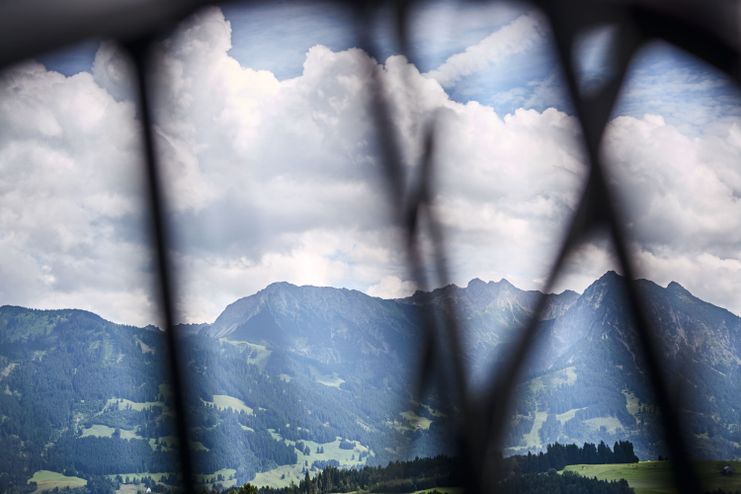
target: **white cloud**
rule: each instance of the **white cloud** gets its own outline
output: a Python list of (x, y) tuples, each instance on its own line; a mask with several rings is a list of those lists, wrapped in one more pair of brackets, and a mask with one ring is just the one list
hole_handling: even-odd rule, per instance
[(382, 278), (379, 283), (370, 287), (367, 291), (368, 295), (384, 298), (401, 298), (411, 296), (417, 289), (416, 283), (409, 281), (404, 281), (397, 277), (389, 275)]
[(27, 63), (3, 73), (0, 80), (0, 208), (0, 241), (2, 256), (0, 263), (0, 299), (2, 303), (48, 308), (78, 307), (96, 311), (121, 322), (143, 323), (155, 320), (150, 296), (149, 253), (141, 243), (144, 230), (141, 188), (142, 182), (138, 134), (134, 122), (134, 109), (132, 103), (118, 102), (85, 72), (67, 78), (35, 63)]
[(646, 115), (642, 118), (620, 117), (611, 122), (606, 133), (605, 152), (613, 176), (621, 185), (621, 197), (629, 217), (628, 230), (633, 236), (641, 269), (646, 276), (658, 282), (679, 281), (696, 295), (741, 313), (741, 302), (737, 296), (741, 280), (741, 170), (737, 165), (741, 160), (740, 122), (708, 127), (703, 133), (691, 135), (670, 124), (658, 115)]
[[(238, 66), (226, 51), (228, 41), (207, 41), (230, 31), (219, 11), (211, 8), (193, 22), (206, 28), (185, 27), (180, 36), (200, 36), (179, 42), (211, 51), (185, 54), (176, 41), (164, 47), (160, 85), (178, 87), (178, 101), (188, 101), (188, 111), (161, 105), (159, 119), (162, 136), (186, 140), (183, 149), (193, 150), (188, 162), (197, 164), (193, 173), (172, 172), (173, 190), (194, 190), (200, 186), (220, 191), (210, 201), (196, 203), (191, 195), (174, 194), (180, 211), (193, 210), (178, 228), (185, 235), (182, 258), (186, 280), (184, 311), (203, 306), (206, 296), (225, 305), (242, 294), (253, 292), (273, 280), (348, 286), (378, 295), (405, 296), (411, 289), (398, 232), (388, 226), (390, 215), (372, 117), (367, 99), (375, 71), (383, 80), (407, 165), (412, 167), (419, 158), (421, 130), (432, 115), (440, 115), (442, 123), (439, 143), (440, 193), (435, 202), (454, 245), (453, 258), (469, 260), (455, 263), (457, 281), (464, 282), (474, 276), (497, 277), (505, 275), (532, 285), (542, 274), (545, 262), (532, 262), (528, 255), (543, 259), (542, 250), (550, 251), (550, 237), (574, 203), (584, 171), (576, 144), (577, 129), (573, 118), (551, 109), (546, 112), (521, 111), (503, 118), (488, 107), (474, 103), (463, 105), (451, 100), (437, 81), (423, 75), (402, 57), (390, 57), (381, 66), (357, 49), (335, 52), (319, 45), (308, 51), (302, 76), (283, 81)], [(492, 238), (499, 246), (492, 255), (482, 256), (482, 250)], [(194, 311), (209, 320), (215, 316), (214, 309)], [(527, 274), (518, 273), (517, 266), (533, 265)], [(179, 160), (166, 161), (173, 170), (180, 170)], [(226, 276), (224, 269), (239, 271), (239, 277)], [(225, 276), (236, 284), (230, 289), (223, 286)], [(217, 241), (213, 244), (198, 238), (196, 232)], [(210, 269), (204, 255), (221, 268)], [(217, 119), (227, 108), (231, 119)], [(235, 263), (225, 259), (248, 260)]]
[[(484, 104), (453, 102), (438, 81), (422, 74), (402, 57), (391, 57), (380, 64), (358, 49), (335, 52), (318, 45), (307, 52), (301, 76), (280, 81), (271, 73), (243, 67), (230, 55), (231, 27), (217, 8), (203, 10), (160, 47), (156, 89), (157, 148), (165, 168), (176, 234), (182, 318), (188, 321), (212, 321), (225, 305), (274, 281), (353, 287), (378, 296), (405, 296), (415, 288), (407, 273), (401, 232), (393, 225), (367, 93), (376, 73), (384, 80), (407, 167), (413, 168), (420, 153), (419, 136), (432, 115), (440, 116), (434, 208), (446, 233), (453, 281), (464, 285), (470, 278), (498, 279), (504, 277), (524, 288), (539, 288), (586, 174), (575, 119), (553, 108), (542, 112), (521, 109), (503, 117)], [(90, 309), (116, 320), (142, 324), (154, 320), (149, 285), (149, 260), (142, 225), (141, 165), (134, 108), (127, 100), (125, 69), (110, 46), (102, 45), (93, 72), (67, 78), (32, 63), (8, 72), (0, 85), (0, 190), (1, 302), (43, 307), (76, 306)], [(729, 275), (714, 287), (704, 273), (738, 272), (738, 198), (740, 179), (736, 167), (741, 136), (738, 126), (722, 125), (703, 135), (691, 135), (654, 117), (617, 119), (611, 125), (608, 149), (623, 182), (630, 186), (641, 265), (661, 281), (671, 276), (707, 299), (733, 308), (741, 279)], [(603, 244), (587, 245), (568, 267), (568, 286), (581, 289), (609, 267), (611, 257)], [(457, 77), (486, 59), (450, 62), (444, 77)], [(517, 20), (505, 45), (514, 50), (514, 34), (533, 33), (534, 19)], [(736, 216), (725, 220), (719, 210)]]

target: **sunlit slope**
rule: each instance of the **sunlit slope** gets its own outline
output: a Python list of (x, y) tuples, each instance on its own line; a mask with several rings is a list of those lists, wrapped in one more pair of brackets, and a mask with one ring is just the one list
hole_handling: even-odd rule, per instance
[[(579, 465), (571, 465), (564, 468), (565, 471), (570, 471), (586, 477), (595, 477), (601, 480), (616, 480), (625, 479), (637, 494), (675, 494), (670, 462), (664, 461), (646, 461), (633, 464)], [(741, 461), (724, 462), (720, 461), (702, 461), (695, 464), (699, 476), (704, 489), (708, 492), (715, 491), (719, 489), (725, 492), (732, 492), (741, 491)], [(726, 465), (731, 466), (735, 473), (730, 476), (721, 475), (721, 469)]]

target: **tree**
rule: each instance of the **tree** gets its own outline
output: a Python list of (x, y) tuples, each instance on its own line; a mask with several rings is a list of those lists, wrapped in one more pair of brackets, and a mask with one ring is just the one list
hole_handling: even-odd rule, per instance
[(612, 454), (608, 446), (603, 442), (605, 441), (601, 441), (597, 447), (597, 458), (600, 463), (610, 463)]
[(311, 493), (310, 492), (310, 484), (311, 482), (308, 470), (305, 473), (304, 479), (302, 483), (303, 491), (307, 494)]
[(110, 480), (103, 476), (93, 476), (88, 480), (87, 485), (87, 492), (94, 494), (112, 494), (115, 492), (116, 488), (115, 484)]
[(597, 450), (596, 446), (592, 443), (584, 443), (583, 450), (583, 463), (590, 464), (594, 464), (599, 462)]
[(242, 485), (237, 492), (239, 493), (237, 494), (258, 494), (258, 490), (257, 487), (249, 483), (245, 483), (247, 484)]

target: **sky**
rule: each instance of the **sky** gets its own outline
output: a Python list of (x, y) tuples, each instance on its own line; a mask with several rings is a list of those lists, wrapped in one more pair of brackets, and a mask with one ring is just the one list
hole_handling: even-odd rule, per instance
[[(393, 220), (368, 99), (375, 75), (383, 82), (408, 174), (419, 165), (422, 130), (435, 120), (436, 142), (433, 207), (445, 235), (451, 281), (463, 286), (472, 278), (510, 281), (521, 288), (540, 289), (587, 173), (579, 132), (550, 43), (549, 29), (539, 14), (519, 6), (459, 4), (442, 0), (421, 5), (413, 14), (410, 61), (399, 55), (384, 15), (362, 21), (371, 25), (378, 48), (375, 59), (357, 48), (352, 13), (327, 3), (272, 2), (258, 7), (211, 7), (197, 13), (157, 46), (157, 67), (153, 74), (156, 147), (164, 172), (178, 278), (178, 320), (210, 323), (230, 303), (275, 281), (353, 288), (377, 297), (403, 297), (416, 290), (405, 264), (401, 231)], [(92, 41), (21, 64), (0, 74), (0, 303), (42, 308), (85, 308), (117, 322), (141, 325), (159, 322), (153, 294), (138, 120), (127, 61), (112, 43)], [(738, 91), (717, 72), (666, 44), (653, 43), (637, 54), (605, 137), (603, 152), (627, 210), (631, 244), (641, 275), (665, 286), (672, 279), (706, 300), (741, 314), (741, 123)], [(581, 291), (607, 270), (617, 268), (607, 240), (597, 237), (580, 246), (568, 262), (556, 288)], [(576, 51), (582, 91), (599, 85), (608, 73), (603, 59), (615, 37), (610, 25), (579, 36)]]

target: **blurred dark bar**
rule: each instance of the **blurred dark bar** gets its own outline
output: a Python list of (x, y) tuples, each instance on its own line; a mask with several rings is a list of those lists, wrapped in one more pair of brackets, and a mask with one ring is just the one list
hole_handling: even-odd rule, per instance
[(176, 294), (174, 281), (173, 264), (170, 258), (171, 238), (166, 217), (167, 204), (163, 190), (154, 139), (154, 131), (147, 79), (150, 40), (145, 39), (126, 45), (134, 62), (141, 120), (151, 223), (152, 239), (157, 277), (156, 291), (161, 308), (161, 313), (164, 320), (164, 334), (166, 343), (169, 374), (174, 404), (175, 420), (178, 442), (177, 446), (180, 474), (180, 489), (187, 494), (195, 492), (195, 477), (193, 473), (187, 410), (185, 403), (185, 395), (184, 378), (186, 374), (176, 332), (175, 306)]

